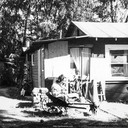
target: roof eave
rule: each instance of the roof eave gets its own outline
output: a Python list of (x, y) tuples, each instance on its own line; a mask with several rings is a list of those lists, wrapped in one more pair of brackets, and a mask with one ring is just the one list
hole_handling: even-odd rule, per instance
[(36, 51), (37, 50), (38, 50), (45, 45), (53, 42), (60, 41), (67, 41), (77, 39), (89, 38), (90, 39), (95, 39), (96, 41), (104, 39), (111, 40), (116, 40), (114, 41), (123, 40), (128, 41), (128, 37), (123, 38), (125, 37), (90, 37), (86, 35), (82, 36), (77, 36), (71, 37), (67, 37), (60, 39), (54, 39), (44, 40), (40, 40), (34, 41), (30, 47), (24, 52), (25, 54), (30, 53), (32, 53)]
[(89, 38), (89, 36), (85, 35), (84, 36), (80, 36), (68, 37), (63, 38), (59, 39), (55, 39), (43, 40), (39, 40), (32, 42), (32, 45), (23, 53), (31, 53), (36, 52), (34, 51), (41, 49), (39, 48), (43, 47), (43, 45), (47, 44), (58, 41), (68, 41), (74, 39), (87, 38)]

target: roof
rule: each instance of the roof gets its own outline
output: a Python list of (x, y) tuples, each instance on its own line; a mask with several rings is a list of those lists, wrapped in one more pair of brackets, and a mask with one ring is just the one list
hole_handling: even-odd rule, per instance
[(28, 53), (33, 52), (39, 49), (44, 45), (47, 44), (58, 41), (67, 41), (71, 40), (76, 39), (88, 38), (88, 36), (86, 35), (82, 36), (79, 36), (67, 37), (59, 39), (51, 39), (43, 40), (39, 40), (32, 42), (32, 45), (24, 52), (25, 54)]
[[(45, 44), (46, 44), (58, 41), (67, 41), (76, 39), (89, 38), (100, 38), (102, 39), (107, 38), (105, 39), (110, 38), (108, 39), (115, 38), (125, 39), (127, 38), (128, 40), (128, 23), (111, 23), (101, 22), (103, 23), (99, 22), (80, 22), (72, 21), (68, 29), (67, 33), (64, 38), (60, 39), (53, 39), (43, 40), (39, 40), (32, 42), (32, 44), (28, 50), (24, 52), (27, 53), (33, 52), (39, 49)], [(75, 35), (77, 36), (73, 36), (73, 32), (75, 31), (75, 28), (77, 28), (82, 31), (83, 34), (81, 36)]]
[(90, 36), (88, 37), (104, 38), (128, 38), (128, 23), (111, 23), (101, 22), (103, 23), (99, 22), (74, 22), (73, 20), (72, 24), (83, 32), (84, 34)]

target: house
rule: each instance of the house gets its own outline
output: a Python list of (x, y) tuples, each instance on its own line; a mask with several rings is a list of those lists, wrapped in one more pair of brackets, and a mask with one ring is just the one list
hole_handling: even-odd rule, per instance
[(60, 76), (58, 75), (63, 74), (68, 77), (76, 71), (74, 70), (79, 70), (81, 76), (88, 75), (90, 79), (105, 80), (105, 86), (106, 96), (107, 100), (111, 101), (116, 100), (114, 101), (121, 100), (127, 100), (128, 96), (128, 39), (128, 23), (110, 23), (88, 22), (71, 22), (71, 23), (64, 38), (60, 39), (40, 40), (35, 41), (26, 52), (29, 59), (31, 55), (31, 59), (30, 59), (32, 66), (32, 75), (35, 88), (36, 87), (44, 87), (46, 84), (46, 80), (55, 77)]

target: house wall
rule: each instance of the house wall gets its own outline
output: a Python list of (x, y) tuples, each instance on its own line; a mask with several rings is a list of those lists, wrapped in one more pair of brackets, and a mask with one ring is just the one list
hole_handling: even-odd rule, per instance
[(121, 44), (119, 45), (128, 44), (128, 41), (127, 40), (119, 39), (116, 40), (115, 38), (111, 39), (101, 39), (95, 38), (90, 41), (90, 43), (91, 41), (93, 45), (92, 52), (93, 54), (97, 54), (97, 58), (100, 54), (103, 54), (105, 57), (105, 45), (108, 44), (119, 44), (117, 45)]
[(68, 42), (66, 41), (57, 41), (59, 42), (55, 42), (48, 45), (48, 57), (51, 58), (57, 57), (64, 56), (68, 55)]
[(106, 85), (106, 97), (107, 101), (108, 101), (112, 102), (110, 101), (115, 101), (118, 102), (116, 101), (120, 102), (118, 101), (124, 102), (128, 102), (128, 81), (110, 81), (108, 82), (107, 80)]
[(37, 51), (33, 53), (33, 58), (32, 71), (32, 72), (33, 86), (36, 87), (38, 87), (38, 51)]
[[(92, 58), (101, 58), (103, 61), (101, 62), (102, 66), (97, 65), (97, 67), (93, 69), (97, 69), (99, 72), (98, 68), (101, 67), (102, 67), (101, 72), (103, 73), (98, 72), (97, 75), (102, 76), (107, 74), (103, 74), (104, 67), (106, 70), (105, 65), (105, 44), (127, 44), (127, 41), (118, 40), (112, 39), (99, 39), (93, 38), (95, 39), (82, 39), (72, 40), (68, 42), (66, 41), (61, 41), (55, 42), (48, 44), (45, 48), (45, 66), (44, 64), (45, 70), (45, 86), (49, 88), (49, 90), (54, 78), (58, 76), (59, 74), (63, 72), (61, 69), (66, 69), (70, 70), (70, 57), (68, 53), (70, 51), (68, 51), (70, 47), (88, 47), (92, 49)], [(106, 80), (105, 90), (106, 94), (106, 100), (109, 101), (115, 101), (124, 100), (128, 99), (128, 93), (127, 89), (128, 85), (128, 81), (110, 81)], [(38, 87), (38, 52), (35, 52), (34, 55), (34, 64), (32, 67), (34, 86), (34, 87)], [(56, 67), (59, 65), (64, 65), (64, 67)], [(60, 63), (56, 63), (59, 60)], [(96, 63), (92, 63), (95, 65), (96, 66)], [(68, 60), (67, 58), (69, 58), (69, 61), (66, 60)], [(65, 58), (61, 58), (61, 57), (65, 57)], [(95, 70), (92, 72), (95, 72), (96, 74)], [(58, 70), (55, 69), (59, 68), (58, 69)], [(59, 70), (60, 72), (60, 73), (58, 72)], [(65, 60), (64, 62), (62, 61)], [(68, 68), (65, 67), (67, 66)], [(102, 62), (104, 61), (104, 63)], [(56, 68), (53, 68), (54, 67)]]
[(116, 38), (110, 39), (102, 39), (94, 38), (90, 39), (87, 38), (83, 39), (79, 39), (70, 41), (69, 47), (90, 47), (92, 51), (91, 65), (90, 70), (91, 68), (91, 79), (94, 79), (92, 78), (97, 77), (97, 79), (102, 81), (103, 79), (105, 80), (105, 84), (106, 100), (109, 101), (128, 101), (128, 81), (124, 81), (118, 80), (114, 81), (110, 80), (107, 79), (108, 67), (106, 65), (107, 62), (105, 58), (105, 45), (110, 44), (115, 44), (119, 45), (128, 44), (128, 41), (124, 39), (114, 39)]
[(58, 77), (59, 75), (64, 74), (65, 76), (69, 73), (70, 67), (70, 57), (68, 53), (68, 42), (66, 41), (56, 41), (58, 42), (54, 42), (49, 44), (48, 45), (45, 50), (45, 59), (44, 63), (45, 71), (44, 69), (45, 73), (45, 86), (49, 88), (49, 90), (52, 83), (54, 78)]
[[(124, 81), (125, 80), (117, 80), (111, 81), (113, 80), (106, 79), (105, 89), (106, 95), (106, 100), (109, 101), (128, 101), (128, 88), (127, 90), (128, 84), (128, 80)], [(108, 44), (117, 44), (119, 45), (128, 44), (127, 41), (123, 40), (122, 42), (122, 40), (118, 40), (117, 38), (117, 40), (113, 39), (109, 40), (111, 39), (102, 40), (100, 39), (96, 41), (95, 39), (95, 43), (93, 43), (94, 46), (92, 50), (92, 54), (94, 58), (100, 58), (102, 55), (105, 60), (105, 45)], [(105, 67), (105, 65), (105, 63), (102, 63), (102, 66), (100, 66), (98, 67), (103, 67), (104, 67), (104, 69), (102, 68), (102, 71), (104, 71), (104, 73), (104, 74), (99, 72), (97, 75), (101, 74), (101, 76), (107, 76), (106, 73), (107, 73), (106, 70), (107, 72), (107, 67)], [(94, 64), (95, 66), (97, 65), (95, 64)], [(96, 67), (94, 68), (98, 68), (97, 67), (99, 66)]]

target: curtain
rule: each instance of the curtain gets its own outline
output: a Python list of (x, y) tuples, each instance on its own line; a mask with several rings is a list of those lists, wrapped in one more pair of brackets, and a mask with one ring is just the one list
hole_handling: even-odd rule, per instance
[(91, 52), (92, 51), (88, 48), (83, 48), (82, 51), (82, 66), (81, 64), (82, 68), (82, 77), (84, 75), (88, 76), (90, 73), (90, 59), (89, 61)]
[(70, 51), (72, 58), (76, 66), (77, 70), (81, 71), (80, 64), (80, 49), (78, 48), (71, 48)]
[(90, 64), (89, 59), (91, 52), (92, 51), (88, 48), (71, 48), (70, 51), (72, 58), (76, 66), (77, 70), (79, 70), (80, 74), (83, 76), (88, 76), (90, 73)]

